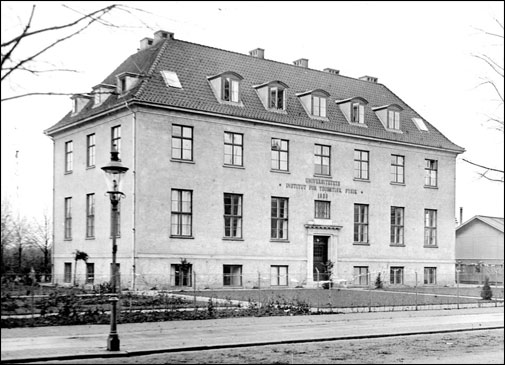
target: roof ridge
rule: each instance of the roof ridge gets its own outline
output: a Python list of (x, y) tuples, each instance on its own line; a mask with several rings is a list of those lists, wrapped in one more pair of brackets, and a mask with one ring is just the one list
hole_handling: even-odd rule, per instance
[(140, 85), (138, 89), (132, 97), (133, 98), (141, 97), (140, 96), (147, 84), (147, 81), (150, 79), (162, 57), (160, 56), (165, 53), (164, 52), (166, 48), (166, 45), (169, 40), (170, 39), (163, 40), (163, 44), (159, 47), (158, 53), (155, 59), (152, 63), (147, 73), (146, 72), (146, 77), (142, 80), (142, 84)]

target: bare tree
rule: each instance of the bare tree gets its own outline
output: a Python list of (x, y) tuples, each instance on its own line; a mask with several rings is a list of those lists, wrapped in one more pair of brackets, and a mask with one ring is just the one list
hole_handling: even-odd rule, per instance
[(12, 213), (9, 201), (5, 199), (2, 199), (1, 206), (1, 271), (3, 275), (6, 270), (6, 260), (5, 262), (6, 255), (6, 251), (7, 247), (11, 244), (13, 235), (12, 234)]
[(12, 238), (10, 246), (14, 249), (16, 253), (17, 265), (17, 271), (20, 275), (23, 271), (23, 254), (25, 250), (31, 246), (31, 237), (30, 227), (25, 217), (18, 216), (13, 219), (12, 226)]
[[(56, 68), (50, 69), (40, 69), (36, 61), (48, 51), (83, 32), (92, 25), (96, 23), (107, 27), (122, 28), (127, 26), (116, 24), (110, 19), (112, 15), (121, 12), (131, 15), (145, 11), (121, 4), (113, 4), (85, 14), (73, 9), (68, 5), (62, 3), (62, 6), (78, 14), (74, 20), (61, 24), (39, 29), (32, 29), (32, 25), (36, 16), (36, 5), (32, 6), (31, 11), (18, 35), (1, 42), (1, 82), (3, 87), (4, 82), (12, 78), (15, 74), (23, 72), (38, 75), (47, 72), (77, 72), (76, 70)], [(29, 92), (7, 97), (2, 97), (1, 102), (28, 96), (45, 95), (73, 95), (81, 92), (59, 92), (43, 90), (38, 92)], [(32, 47), (35, 39), (39, 47), (35, 49), (22, 49), (24, 44), (30, 44), (26, 47)], [(140, 18), (136, 17), (137, 22), (147, 27)], [(18, 57), (18, 53), (24, 55)]]
[[(503, 59), (500, 61), (487, 54), (472, 54), (489, 68), (488, 69), (492, 75), (483, 77), (479, 86), (489, 86), (496, 97), (497, 107), (502, 112), (498, 115), (487, 115), (487, 124), (492, 128), (496, 130), (502, 135), (504, 131), (504, 120), (503, 111), (504, 97), (503, 92), (504, 70)], [(493, 167), (486, 163), (479, 163), (463, 158), (462, 160), (470, 164), (479, 168), (478, 174), (487, 180), (504, 183), (504, 170)], [(498, 40), (503, 52), (504, 36), (504, 30), (503, 23), (496, 19), (494, 19), (497, 25), (497, 31), (492, 31), (478, 30), (488, 37), (494, 40)]]
[(34, 223), (33, 228), (31, 234), (31, 240), (34, 247), (38, 248), (41, 252), (43, 256), (43, 274), (47, 275), (51, 273), (50, 259), (51, 255), (52, 239), (52, 231), (51, 218), (47, 213), (43, 213), (42, 220)]

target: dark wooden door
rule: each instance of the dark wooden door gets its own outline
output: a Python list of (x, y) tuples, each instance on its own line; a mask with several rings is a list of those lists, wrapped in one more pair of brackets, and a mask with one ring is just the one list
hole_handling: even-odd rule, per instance
[[(328, 276), (326, 272), (326, 269), (324, 265), (328, 260), (328, 237), (320, 236), (314, 236), (313, 249), (313, 281), (322, 280), (328, 280)], [(318, 274), (318, 270), (319, 272), (319, 277)]]

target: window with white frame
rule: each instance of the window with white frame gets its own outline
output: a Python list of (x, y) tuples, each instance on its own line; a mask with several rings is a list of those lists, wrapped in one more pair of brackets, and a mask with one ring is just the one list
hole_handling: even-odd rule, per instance
[(288, 199), (279, 197), (271, 197), (271, 238), (273, 239), (288, 240)]
[(321, 95), (313, 94), (312, 97), (312, 114), (313, 116), (322, 117), (326, 117), (326, 109), (327, 99), (326, 97)]
[(330, 164), (331, 158), (331, 147), (325, 145), (315, 144), (314, 160), (315, 168), (315, 174), (320, 175), (331, 176), (331, 168)]
[(402, 184), (405, 183), (404, 171), (405, 167), (405, 157), (401, 155), (391, 155), (391, 182), (396, 183)]
[(390, 234), (391, 239), (390, 241), (391, 245), (404, 245), (404, 207), (398, 207), (392, 206), (391, 209), (391, 236)]
[(288, 171), (289, 169), (289, 141), (284, 139), (272, 138), (271, 143), (271, 170)]
[(436, 267), (425, 267), (424, 270), (424, 284), (427, 285), (436, 285), (437, 282), (436, 277)]
[(223, 285), (226, 286), (238, 287), (242, 286), (242, 265), (223, 265)]
[(187, 287), (192, 286), (192, 264), (184, 264), (186, 265), (178, 264), (172, 264), (171, 267), (172, 285), (177, 286), (182, 286)]
[(172, 137), (171, 156), (173, 160), (193, 161), (193, 127), (172, 124)]
[(87, 194), (86, 197), (86, 238), (94, 238), (95, 232), (95, 194), (91, 193), (93, 194)]
[(369, 285), (369, 277), (368, 279), (369, 274), (369, 270), (368, 266), (354, 266), (354, 284), (357, 285), (365, 285), (363, 286)]
[(433, 187), (437, 187), (438, 167), (438, 161), (436, 160), (429, 159), (425, 159), (425, 186)]
[(225, 193), (224, 196), (224, 225), (225, 237), (230, 238), (242, 238), (242, 195)]
[(86, 284), (94, 284), (95, 274), (95, 270), (94, 263), (86, 263)]
[(95, 134), (89, 134), (91, 135), (87, 135), (86, 139), (87, 149), (87, 159), (86, 157), (87, 163), (87, 167), (94, 167), (95, 165), (95, 147), (96, 149), (95, 142)]
[(271, 286), (288, 286), (288, 266), (278, 265), (272, 265), (271, 268), (270, 276), (271, 282), (270, 281)]
[(354, 243), (368, 243), (368, 205), (360, 204), (354, 204)]
[(65, 172), (67, 173), (72, 172), (73, 168), (73, 141), (67, 141), (69, 142), (65, 142)]
[(65, 283), (69, 283), (71, 282), (72, 268), (72, 263), (66, 262), (64, 264), (64, 273), (63, 282)]
[(424, 233), (424, 246), (437, 246), (437, 211), (430, 209), (425, 209), (424, 220), (424, 226), (425, 224)]
[(273, 86), (269, 87), (269, 102), (268, 104), (270, 109), (284, 110), (285, 108), (285, 88), (284, 88), (280, 86)]
[(392, 267), (394, 266), (390, 267), (390, 284), (395, 285), (402, 285), (404, 282), (404, 267)]
[(356, 179), (367, 180), (369, 179), (369, 152), (361, 150), (354, 150), (354, 176)]
[(243, 135), (238, 133), (226, 132), (224, 134), (224, 161), (225, 165), (239, 166), (243, 166)]
[(174, 236), (190, 237), (192, 234), (192, 191), (190, 190), (172, 189), (171, 208), (171, 235)]
[(330, 219), (330, 201), (324, 201), (316, 200), (315, 203), (315, 218), (318, 219)]
[(64, 199), (64, 238), (67, 239), (72, 239), (72, 209), (71, 211), (72, 205), (72, 197), (68, 197)]
[(358, 102), (352, 102), (351, 105), (351, 122), (353, 123), (364, 124), (364, 106), (362, 103)]
[(121, 126), (115, 126), (111, 128), (111, 151), (115, 151), (118, 152), (118, 157), (120, 157), (121, 149)]
[(225, 76), (223, 77), (222, 78), (222, 100), (227, 101), (238, 103), (239, 101), (239, 80), (234, 78), (230, 76)]
[(387, 128), (396, 130), (400, 130), (400, 112), (396, 110), (392, 110), (388, 109), (387, 114)]

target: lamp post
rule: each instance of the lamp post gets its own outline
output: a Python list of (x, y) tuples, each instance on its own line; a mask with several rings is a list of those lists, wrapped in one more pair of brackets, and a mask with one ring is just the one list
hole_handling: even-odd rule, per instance
[(119, 201), (124, 194), (121, 191), (122, 178), (128, 169), (128, 168), (122, 165), (118, 156), (115, 146), (114, 147), (111, 156), (110, 162), (101, 169), (104, 171), (107, 185), (112, 208), (112, 228), (112, 268), (111, 272), (112, 280), (112, 297), (110, 298), (111, 306), (111, 320), (110, 331), (107, 342), (107, 351), (120, 351), (120, 343), (117, 331), (117, 303), (119, 300), (116, 293), (117, 271), (116, 259), (117, 247), (116, 241), (117, 231), (117, 223), (118, 205)]

